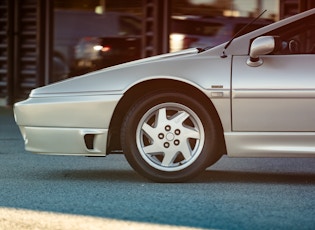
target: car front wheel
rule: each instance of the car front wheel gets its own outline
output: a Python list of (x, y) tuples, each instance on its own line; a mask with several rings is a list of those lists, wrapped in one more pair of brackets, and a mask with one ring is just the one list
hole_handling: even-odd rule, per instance
[(137, 172), (150, 179), (159, 182), (179, 182), (187, 180), (195, 176), (206, 168), (216, 158), (216, 134), (215, 125), (211, 116), (199, 101), (186, 95), (181, 93), (165, 92), (156, 92), (144, 97), (133, 106), (127, 114), (123, 124), (122, 133), (122, 145), (124, 153), (129, 163)]

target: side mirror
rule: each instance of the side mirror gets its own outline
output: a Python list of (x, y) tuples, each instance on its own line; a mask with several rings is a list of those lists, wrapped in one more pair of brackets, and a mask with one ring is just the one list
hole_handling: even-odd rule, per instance
[(252, 67), (256, 67), (259, 66), (263, 64), (263, 60), (260, 58), (260, 54), (261, 55), (269, 54), (276, 51), (281, 46), (279, 37), (275, 36), (262, 36), (253, 40), (252, 44), (251, 44), (249, 57), (246, 64)]

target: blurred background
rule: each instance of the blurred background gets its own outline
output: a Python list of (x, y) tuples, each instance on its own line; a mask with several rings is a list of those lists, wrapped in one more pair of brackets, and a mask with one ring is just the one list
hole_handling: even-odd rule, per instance
[(107, 67), (142, 58), (169, 52), (174, 52), (193, 47), (204, 48), (209, 48), (228, 41), (243, 27), (265, 10), (267, 10), (260, 19), (250, 26), (238, 36), (284, 18), (314, 7), (315, 1), (309, 0), (134, 0), (130, 1), (122, 0), (0, 0), (0, 106), (11, 105), (15, 102), (26, 98), (32, 89), (58, 81)]

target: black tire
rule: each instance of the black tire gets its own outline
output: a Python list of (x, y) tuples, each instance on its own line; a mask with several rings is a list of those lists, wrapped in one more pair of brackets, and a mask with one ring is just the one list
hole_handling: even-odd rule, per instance
[(181, 182), (192, 178), (208, 167), (210, 162), (214, 163), (219, 158), (216, 152), (217, 134), (216, 127), (211, 116), (199, 101), (182, 93), (166, 91), (156, 91), (143, 97), (143, 98), (134, 104), (127, 114), (123, 122), (121, 138), (123, 151), (129, 163), (137, 172), (151, 180), (158, 182)]

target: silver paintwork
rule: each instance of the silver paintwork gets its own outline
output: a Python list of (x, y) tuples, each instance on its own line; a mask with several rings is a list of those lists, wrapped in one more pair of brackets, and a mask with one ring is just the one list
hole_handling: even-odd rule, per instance
[(263, 59), (259, 57), (262, 55), (271, 53), (275, 48), (276, 46), (274, 37), (270, 36), (261, 36), (263, 37), (259, 37), (252, 42), (250, 49), (249, 56), (250, 56), (247, 60), (247, 65), (249, 65), (251, 67), (257, 67), (263, 64)]
[[(315, 8), (303, 13), (265, 27), (235, 39), (226, 50), (227, 58), (221, 58), (224, 44), (199, 54), (197, 49), (192, 49), (145, 59), (124, 64), (102, 70), (33, 90), (29, 98), (25, 101), (16, 103), (14, 109), (16, 121), (20, 128), (25, 141), (26, 149), (33, 152), (51, 154), (96, 155), (106, 155), (109, 125), (112, 120), (115, 107), (128, 91), (138, 84), (156, 79), (179, 81), (196, 88), (211, 100), (221, 121), (228, 155), (235, 157), (308, 157), (315, 156), (315, 82), (314, 71), (315, 55), (290, 55), (284, 56), (272, 55), (264, 55), (258, 52), (263, 63), (259, 66), (253, 67), (247, 64), (250, 41), (263, 34), (309, 15), (315, 14)], [(88, 149), (84, 142), (84, 137), (86, 133), (95, 134), (94, 149)]]
[[(25, 149), (28, 151), (37, 153), (59, 155), (83, 155), (88, 156), (103, 155), (106, 150), (106, 146), (104, 144), (107, 140), (108, 129), (102, 129), (72, 128), (38, 127), (27, 127), (21, 126), (20, 129), (25, 141)], [(85, 144), (84, 139), (84, 135), (91, 134), (95, 135), (94, 140), (94, 149), (88, 149)]]
[[(264, 62), (263, 66), (253, 68), (246, 65), (246, 61), (247, 57), (240, 56), (234, 57), (233, 68), (234, 77), (232, 81), (233, 88), (232, 93), (232, 113), (233, 131), (241, 132), (245, 131), (256, 132), (315, 132), (315, 126), (314, 120), (315, 114), (315, 78), (312, 70), (315, 62), (315, 55), (287, 55), (283, 56), (273, 55), (271, 56), (263, 56)], [(279, 68), (274, 68), (275, 62)], [(302, 75), (300, 70), (304, 70)]]

